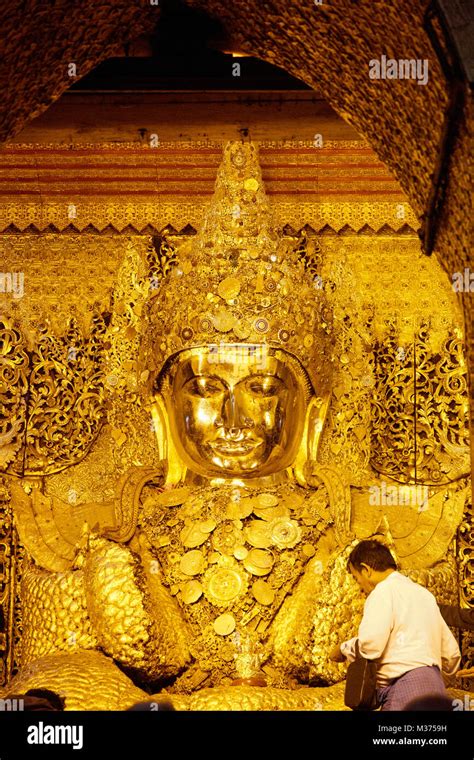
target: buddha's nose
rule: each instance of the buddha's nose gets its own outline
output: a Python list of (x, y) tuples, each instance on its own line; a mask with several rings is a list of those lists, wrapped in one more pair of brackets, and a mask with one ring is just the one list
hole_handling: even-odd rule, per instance
[(216, 421), (216, 425), (224, 427), (230, 439), (237, 439), (240, 435), (243, 428), (253, 426), (252, 421), (244, 416), (233, 391), (231, 389), (226, 396), (223, 405), (220, 418)]
[(235, 395), (231, 389), (225, 399), (223, 406), (223, 415), (224, 424), (231, 435), (231, 431), (235, 431), (235, 435), (238, 434), (240, 426), (240, 413), (238, 403), (237, 405)]

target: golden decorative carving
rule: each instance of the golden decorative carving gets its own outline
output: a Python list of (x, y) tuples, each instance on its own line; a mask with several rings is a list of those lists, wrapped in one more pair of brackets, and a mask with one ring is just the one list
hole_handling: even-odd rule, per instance
[[(463, 520), (459, 528), (458, 559), (458, 571), (457, 578), (460, 588), (460, 607), (474, 609), (474, 554), (473, 550), (474, 542), (474, 515), (472, 503), (472, 494), (469, 493), (465, 512)], [(462, 651), (463, 655), (462, 668), (474, 668), (474, 632), (466, 630), (462, 632)], [(466, 682), (466, 687), (470, 688), (469, 682)]]
[(6, 389), (13, 382), (14, 394), (4, 405), (6, 419), (2, 426), (8, 426), (2, 434), (3, 469), (22, 475), (48, 474), (62, 469), (84, 457), (96, 439), (104, 418), (103, 398), (103, 341), (105, 325), (101, 317), (95, 313), (92, 318), (90, 334), (86, 337), (82, 335), (75, 319), (70, 319), (67, 331), (62, 337), (55, 337), (45, 325), (36, 337), (35, 348), (27, 353), (26, 337), (7, 323), (3, 324), (2, 359), (3, 385)]
[(463, 606), (474, 607), (474, 567), (473, 569), (474, 558), (472, 552), (472, 548), (474, 544), (474, 526), (472, 502), (472, 498), (468, 496), (464, 518), (459, 528), (459, 535), (460, 539), (459, 548), (459, 555), (460, 565), (459, 570), (461, 581), (461, 599)]
[(375, 470), (393, 479), (408, 483), (442, 484), (456, 479), (468, 473), (470, 464), (467, 383), (460, 331), (450, 332), (437, 354), (430, 347), (430, 327), (426, 324), (419, 328), (413, 344), (403, 349), (393, 329), (382, 343), (375, 346), (375, 385), (372, 398), (372, 449), (371, 464)]
[(17, 590), (17, 585), (21, 576), (16, 533), (14, 529), (11, 502), (11, 495), (7, 482), (4, 478), (0, 478), (0, 566), (2, 570), (0, 577), (0, 686), (5, 684), (11, 677), (14, 663), (15, 643), (15, 606)]
[[(221, 143), (163, 143), (156, 149), (134, 143), (118, 143), (61, 145), (4, 145), (0, 158), (2, 188), (6, 194), (0, 207), (0, 231), (5, 232), (13, 228), (22, 232), (34, 230), (38, 232), (69, 231), (126, 234), (159, 234), (167, 225), (179, 232), (190, 226), (198, 230), (205, 212), (222, 151)], [(417, 231), (420, 222), (398, 184), (366, 143), (359, 141), (329, 141), (321, 148), (308, 141), (287, 141), (283, 143), (263, 141), (260, 145), (265, 182), (282, 227), (287, 226), (300, 231), (302, 219), (318, 233), (324, 229), (353, 231)], [(140, 202), (130, 202), (127, 192), (135, 189), (138, 162), (142, 170)], [(46, 179), (39, 203), (31, 185), (32, 175), (36, 181)], [(24, 190), (20, 203), (15, 194), (8, 195), (13, 180), (15, 193)], [(89, 162), (95, 165), (93, 178), (88, 167)], [(8, 168), (12, 160), (21, 170)], [(175, 160), (177, 150), (180, 154), (178, 167)], [(66, 202), (57, 200), (58, 191)], [(362, 159), (367, 168), (358, 168)], [(188, 195), (183, 195), (184, 180)], [(160, 182), (160, 175), (166, 177), (166, 182)], [(110, 190), (104, 194), (104, 182)], [(298, 203), (292, 200), (298, 191)], [(54, 166), (54, 179), (50, 167), (52, 162)], [(117, 169), (122, 180), (117, 182)], [(58, 172), (58, 158), (62, 165)]]
[[(14, 326), (10, 320), (0, 319), (0, 401), (2, 416), (0, 422), (0, 470), (4, 470), (15, 461), (23, 442), (26, 426), (26, 398), (30, 363), (26, 340), (20, 329)], [(21, 470), (22, 463), (16, 466)]]

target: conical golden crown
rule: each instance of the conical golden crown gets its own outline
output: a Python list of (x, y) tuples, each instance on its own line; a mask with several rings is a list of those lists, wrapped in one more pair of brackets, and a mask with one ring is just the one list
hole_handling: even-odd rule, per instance
[(299, 252), (277, 232), (263, 185), (256, 146), (249, 142), (231, 142), (226, 145), (215, 185), (215, 192), (199, 233), (178, 250), (178, 263), (164, 279), (149, 305), (147, 316), (148, 369), (156, 377), (167, 359), (181, 350), (196, 346), (236, 343), (261, 344), (282, 349), (297, 357), (306, 370), (317, 393), (322, 395), (328, 390), (331, 374), (332, 316), (321, 281), (307, 251)]

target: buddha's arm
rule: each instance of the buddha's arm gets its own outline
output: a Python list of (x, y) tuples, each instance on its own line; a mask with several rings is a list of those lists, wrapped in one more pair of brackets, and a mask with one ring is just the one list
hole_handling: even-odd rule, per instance
[(21, 613), (22, 635), (20, 643), (20, 664), (24, 666), (44, 656), (58, 652), (67, 652), (72, 653), (82, 649), (93, 649), (97, 647), (97, 641), (93, 633), (87, 609), (83, 570), (70, 570), (63, 572), (52, 572), (31, 564), (24, 568), (21, 585)]
[(306, 682), (318, 676), (331, 684), (344, 678), (344, 667), (329, 660), (329, 653), (338, 642), (351, 637), (356, 631), (363, 603), (359, 590), (346, 570), (347, 550), (335, 549), (330, 534), (319, 541), (317, 553), (307, 565), (304, 573), (294, 591), (284, 603), (274, 622), (271, 636), (273, 653), (273, 662), (301, 682)]
[(62, 572), (51, 572), (32, 565), (25, 570), (22, 583), (22, 622), (23, 630), (20, 659), (22, 667), (44, 656), (58, 652), (74, 653), (83, 650), (100, 649), (122, 665), (128, 667), (153, 680), (179, 672), (189, 659), (188, 646), (188, 633), (173, 599), (162, 587), (153, 560), (149, 559), (144, 548), (141, 557), (127, 547), (102, 538), (90, 538), (90, 549), (79, 561), (80, 567)]
[(93, 632), (101, 648), (121, 664), (137, 671), (151, 680), (173, 675), (180, 671), (190, 659), (188, 645), (190, 635), (174, 600), (162, 586), (157, 564), (143, 547), (139, 553), (114, 542), (102, 538), (93, 540), (84, 565), (85, 586), (88, 610)]

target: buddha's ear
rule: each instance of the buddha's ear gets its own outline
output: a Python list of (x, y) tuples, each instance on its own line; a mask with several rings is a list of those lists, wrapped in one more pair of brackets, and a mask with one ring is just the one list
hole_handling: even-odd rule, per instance
[(166, 460), (167, 456), (167, 430), (164, 398), (160, 394), (156, 394), (151, 397), (149, 402), (152, 421), (154, 434), (157, 442), (159, 457), (160, 460)]
[(164, 397), (160, 392), (153, 395), (150, 403), (150, 407), (154, 430), (157, 442), (160, 460), (166, 461), (167, 467), (166, 485), (173, 485), (182, 482), (186, 473), (186, 468), (178, 454), (173, 442), (169, 422), (169, 417)]
[(302, 484), (306, 484), (306, 479), (304, 475), (304, 469), (305, 465), (308, 461), (313, 462), (317, 461), (320, 439), (323, 431), (329, 405), (330, 396), (324, 398), (312, 396), (308, 404), (305, 417), (305, 424), (299, 449), (293, 465), (294, 473), (298, 482)]
[(317, 461), (319, 445), (324, 428), (329, 405), (330, 398), (329, 394), (326, 398), (316, 397), (312, 398), (308, 407), (307, 418), (307, 442), (308, 460), (313, 461)]

